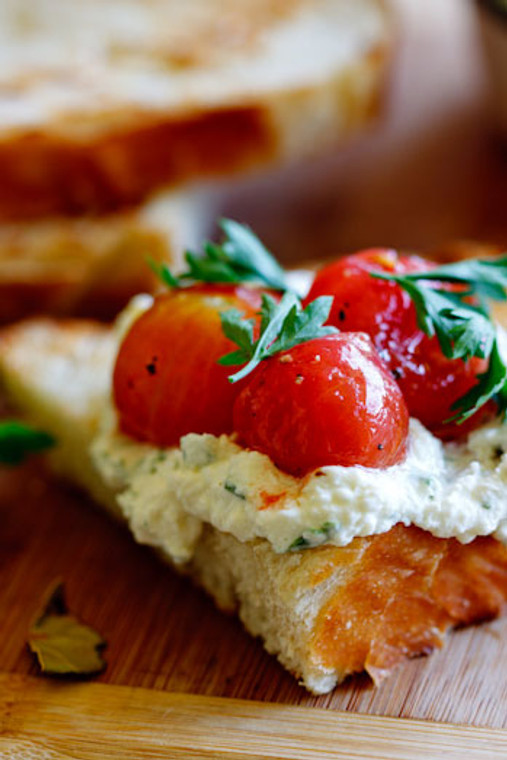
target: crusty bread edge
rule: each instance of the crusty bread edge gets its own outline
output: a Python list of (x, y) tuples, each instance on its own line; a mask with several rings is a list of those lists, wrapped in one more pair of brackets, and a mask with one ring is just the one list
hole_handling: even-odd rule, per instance
[(9, 221), (37, 218), (58, 214), (109, 213), (141, 203), (151, 193), (166, 187), (178, 187), (197, 179), (222, 177), (323, 153), (324, 148), (334, 146), (370, 123), (379, 112), (383, 100), (392, 43), (387, 23), (384, 38), (359, 58), (325, 81), (315, 85), (270, 92), (263, 97), (169, 116), (164, 112), (130, 113), (128, 123), (115, 129), (99, 130), (86, 139), (81, 135), (66, 134), (64, 128), (26, 133), (13, 131), (0, 138), (0, 220)]
[(192, 186), (178, 192), (165, 191), (155, 195), (136, 208), (116, 213), (78, 217), (58, 216), (25, 222), (0, 223), (0, 325), (34, 314), (71, 315), (110, 319), (121, 310), (132, 296), (140, 292), (151, 292), (160, 285), (148, 264), (148, 259), (164, 261), (176, 269), (181, 266), (184, 248), (197, 246), (208, 230), (214, 210), (208, 190), (199, 186)]

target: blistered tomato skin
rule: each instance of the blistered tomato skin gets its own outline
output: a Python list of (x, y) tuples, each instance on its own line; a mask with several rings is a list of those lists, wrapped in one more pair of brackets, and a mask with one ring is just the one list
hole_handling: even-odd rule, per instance
[(129, 436), (161, 446), (177, 446), (182, 435), (190, 432), (215, 434), (230, 433), (233, 426), (232, 415), (233, 403), (241, 388), (230, 384), (227, 378), (231, 370), (216, 363), (220, 357), (236, 348), (222, 333), (219, 313), (232, 308), (240, 309), (247, 317), (253, 316), (260, 302), (260, 295), (249, 290), (245, 298), (241, 289), (220, 286), (191, 288), (162, 295), (156, 298), (153, 306), (134, 323), (120, 347), (113, 375), (114, 402), (117, 410), (120, 429)]
[[(391, 274), (404, 274), (410, 272), (426, 271), (435, 266), (417, 256), (400, 256), (392, 249), (369, 249), (360, 253), (345, 257), (325, 267), (318, 272), (306, 300), (307, 303), (322, 295), (333, 295), (334, 299), (328, 322), (343, 330), (362, 331), (367, 332), (372, 338), (376, 346), (386, 343), (391, 335), (395, 338), (402, 330), (406, 331), (416, 329), (415, 312), (409, 295), (399, 287), (396, 283), (371, 277), (370, 272), (387, 272)], [(406, 324), (409, 316), (410, 323)]]
[(262, 362), (248, 378), (234, 405), (234, 427), (242, 444), (268, 455), (279, 468), (295, 476), (302, 476), (320, 467), (331, 465), (376, 467), (381, 468), (398, 463), (405, 455), (408, 426), (408, 413), (400, 390), (378, 357), (367, 335), (343, 333), (312, 340)]
[(437, 339), (427, 337), (417, 325), (416, 311), (411, 299), (396, 283), (373, 278), (370, 273), (376, 271), (397, 274), (426, 271), (435, 267), (434, 263), (415, 256), (400, 256), (394, 251), (386, 249), (371, 249), (342, 259), (321, 270), (317, 275), (307, 299), (311, 300), (321, 295), (333, 295), (334, 299), (328, 322), (345, 331), (363, 331), (370, 335), (379, 354), (386, 363), (403, 392), (410, 414), (418, 419), (432, 432), (443, 440), (455, 439), (476, 428), (494, 415), (495, 407), (491, 402), (461, 425), (446, 421), (456, 413), (452, 406), (477, 383), (477, 375), (487, 370), (487, 361), (475, 357), (465, 362), (460, 359), (449, 360), (443, 355)]

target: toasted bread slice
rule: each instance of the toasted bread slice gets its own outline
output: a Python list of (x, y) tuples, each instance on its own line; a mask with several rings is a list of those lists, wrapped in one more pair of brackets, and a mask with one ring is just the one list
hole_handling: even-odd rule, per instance
[(178, 193), (161, 193), (135, 209), (99, 216), (68, 217), (62, 216), (26, 222), (0, 223), (0, 325), (31, 314), (78, 315), (108, 319), (116, 315), (132, 296), (139, 292), (150, 292), (157, 288), (157, 281), (147, 262), (149, 258), (167, 262), (177, 269), (185, 246), (197, 245), (205, 232), (208, 213), (199, 190), (189, 190)]
[(0, 6), (0, 176), (0, 219), (18, 219), (66, 213), (105, 212), (139, 202), (156, 188), (198, 176), (221, 174), (319, 150), (367, 122), (377, 108), (391, 36), (390, 21), (382, 0), (225, 0), (156, 0), (139, 4), (131, 0), (89, 1), (70, 0), (63, 5), (57, 0), (4, 0)]
[[(465, 546), (453, 539), (439, 539), (415, 527), (396, 526), (387, 533), (367, 538), (358, 538), (345, 548), (326, 546), (296, 553), (276, 554), (266, 540), (243, 542), (206, 524), (191, 562), (177, 567), (199, 582), (224, 610), (237, 611), (248, 631), (263, 638), (266, 647), (314, 693), (326, 693), (349, 674), (366, 669), (375, 680), (383, 677), (399, 662), (442, 645), (445, 632), (452, 627), (499, 615), (507, 600), (507, 547), (492, 538), (480, 538)], [(0, 373), (10, 401), (29, 419), (54, 433), (60, 444), (50, 455), (53, 464), (63, 476), (83, 487), (114, 516), (124, 519), (114, 491), (106, 486), (94, 468), (89, 447), (97, 431), (102, 405), (107, 401), (116, 342), (108, 329), (86, 322), (57, 323), (46, 319), (19, 324), (4, 331), (0, 341)]]

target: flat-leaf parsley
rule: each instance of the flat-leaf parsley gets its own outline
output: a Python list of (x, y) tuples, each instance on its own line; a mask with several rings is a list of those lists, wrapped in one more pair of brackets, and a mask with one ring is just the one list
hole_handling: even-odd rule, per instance
[(242, 319), (242, 314), (234, 309), (221, 314), (222, 327), (225, 335), (239, 347), (237, 351), (231, 352), (219, 360), (220, 364), (228, 366), (246, 364), (239, 371), (229, 377), (230, 382), (236, 382), (250, 373), (261, 361), (312, 339), (324, 337), (338, 332), (337, 328), (323, 325), (328, 318), (332, 303), (332, 296), (323, 296), (316, 299), (303, 308), (297, 296), (288, 292), (278, 301), (265, 293), (262, 297), (260, 332), (259, 337), (255, 340), (255, 319)]
[(34, 428), (24, 423), (14, 420), (7, 420), (0, 422), (0, 463), (11, 465), (16, 465), (21, 463), (29, 454), (39, 452), (51, 447), (55, 444), (54, 438), (49, 434), (45, 432)]
[[(507, 411), (507, 367), (499, 346), (497, 326), (492, 319), (488, 304), (490, 300), (507, 301), (507, 255), (496, 259), (462, 261), (426, 271), (400, 275), (385, 273), (371, 272), (372, 277), (393, 281), (406, 291), (414, 303), (419, 326), (429, 337), (436, 336), (446, 358), (467, 360), (473, 356), (489, 360), (487, 370), (478, 376), (478, 382), (472, 389), (453, 404), (456, 414), (451, 419), (462, 423), (492, 398), (497, 402), (500, 415)], [(452, 290), (442, 289), (441, 284), (458, 286)]]
[(260, 284), (277, 291), (285, 291), (289, 289), (285, 273), (276, 260), (259, 239), (248, 227), (230, 219), (223, 219), (218, 223), (224, 234), (224, 240), (218, 244), (207, 241), (203, 245), (203, 250), (199, 255), (187, 250), (184, 256), (189, 269), (178, 275), (173, 274), (166, 264), (150, 260), (149, 264), (161, 281), (170, 288), (181, 288), (197, 282), (231, 284), (249, 282)]

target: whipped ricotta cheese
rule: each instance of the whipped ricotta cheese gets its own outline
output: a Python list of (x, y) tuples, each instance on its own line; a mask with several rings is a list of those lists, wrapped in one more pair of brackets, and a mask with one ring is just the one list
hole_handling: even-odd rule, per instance
[(92, 447), (93, 459), (102, 476), (117, 492), (119, 505), (137, 540), (161, 549), (179, 563), (190, 560), (205, 522), (244, 541), (266, 539), (277, 553), (325, 545), (345, 546), (356, 537), (384, 533), (397, 523), (412, 524), (443, 538), (454, 537), (465, 544), (478, 536), (492, 535), (507, 544), (507, 425), (497, 421), (472, 433), (464, 443), (443, 444), (415, 420), (411, 421), (407, 456), (403, 462), (387, 469), (330, 466), (321, 468), (303, 478), (296, 478), (280, 471), (266, 455), (242, 448), (231, 437), (190, 434), (183, 437), (179, 448), (158, 449), (150, 445), (137, 443), (118, 433), (113, 413)]

